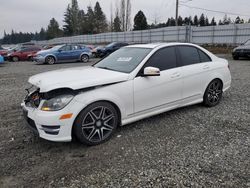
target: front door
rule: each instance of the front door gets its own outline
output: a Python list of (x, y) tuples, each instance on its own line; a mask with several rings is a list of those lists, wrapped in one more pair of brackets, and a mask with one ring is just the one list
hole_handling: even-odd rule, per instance
[(148, 61), (143, 67), (141, 71), (142, 73), (145, 67), (155, 67), (160, 69), (160, 76), (150, 76), (146, 77), (140, 76), (141, 72), (134, 80), (134, 112), (139, 113), (148, 110), (153, 110), (156, 108), (177, 107), (180, 101), (182, 96), (181, 92), (182, 88), (182, 76), (181, 67), (177, 66), (176, 50), (175, 47), (167, 47), (162, 49), (161, 49), (154, 53)]

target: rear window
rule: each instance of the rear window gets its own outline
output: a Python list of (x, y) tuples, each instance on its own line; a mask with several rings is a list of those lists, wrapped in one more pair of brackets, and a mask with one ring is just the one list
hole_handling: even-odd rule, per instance
[(181, 61), (183, 66), (190, 65), (198, 63), (200, 63), (200, 58), (197, 48), (189, 46), (180, 46), (178, 47), (179, 51), (179, 52), (181, 56)]
[(200, 62), (211, 62), (211, 58), (206, 54), (202, 51), (200, 50), (198, 50), (198, 51), (200, 58)]

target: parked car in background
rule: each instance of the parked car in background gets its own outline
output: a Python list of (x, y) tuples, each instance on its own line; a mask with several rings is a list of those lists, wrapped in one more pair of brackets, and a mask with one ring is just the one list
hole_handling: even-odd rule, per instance
[(3, 48), (0, 46), (0, 54), (6, 61), (7, 59), (8, 50)]
[(98, 47), (93, 48), (91, 52), (92, 52), (92, 56), (96, 58), (97, 56), (98, 58), (97, 51), (100, 50), (101, 50), (105, 47), (101, 46), (96, 46)]
[(89, 60), (91, 56), (91, 51), (89, 48), (80, 46), (80, 45), (67, 44), (65, 45), (58, 45), (48, 50), (43, 50), (39, 52), (35, 55), (34, 60), (35, 61), (39, 63), (44, 63), (53, 64), (59, 62), (72, 62), (81, 61), (85, 63), (87, 63)]
[(4, 61), (4, 57), (0, 55), (0, 63), (1, 65)]
[(98, 49), (96, 55), (98, 56), (96, 57), (101, 57), (101, 58), (106, 56), (121, 48), (122, 47), (129, 45), (127, 44), (129, 43), (119, 42), (115, 42), (111, 43), (103, 48)]
[(232, 55), (234, 60), (237, 60), (242, 57), (246, 58), (250, 58), (250, 39), (248, 40), (243, 44), (242, 45), (237, 47), (234, 49), (233, 50)]
[(185, 106), (202, 103), (206, 106), (211, 107), (218, 105), (221, 101), (223, 92), (230, 88), (231, 82), (231, 76), (227, 60), (219, 58), (203, 48), (196, 45), (185, 43), (168, 43), (166, 44), (154, 44), (134, 45), (122, 48), (92, 66), (86, 67), (53, 71), (36, 75), (29, 78), (29, 82), (34, 86), (33, 91), (28, 94), (22, 104), (25, 118), (32, 129), (39, 134), (42, 138), (53, 141), (71, 141), (73, 136), (83, 143), (89, 145), (94, 145), (102, 143), (108, 140), (115, 131), (118, 126), (127, 124), (167, 111)]
[(21, 48), (16, 51), (15, 50), (12, 52), (8, 54), (8, 60), (16, 62), (19, 61), (24, 61), (29, 60), (29, 56), (28, 55), (37, 53), (37, 52), (41, 50), (41, 48), (37, 46), (22, 46)]

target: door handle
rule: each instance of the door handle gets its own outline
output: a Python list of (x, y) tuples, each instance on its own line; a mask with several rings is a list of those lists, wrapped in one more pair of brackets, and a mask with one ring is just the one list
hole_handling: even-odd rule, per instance
[(205, 70), (211, 68), (207, 65), (204, 65), (203, 68)]
[(172, 74), (171, 77), (172, 78), (176, 78), (180, 77), (181, 74), (178, 72), (176, 72)]

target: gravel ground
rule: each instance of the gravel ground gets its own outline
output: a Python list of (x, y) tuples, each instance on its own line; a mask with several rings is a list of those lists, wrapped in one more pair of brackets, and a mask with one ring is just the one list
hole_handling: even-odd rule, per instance
[(101, 145), (93, 147), (87, 147), (76, 142), (68, 143), (54, 143), (40, 139), (31, 133), (23, 120), (20, 104), (25, 94), (24, 90), (27, 86), (27, 80), (29, 76), (46, 71), (59, 68), (83, 66), (79, 63), (50, 65), (35, 65), (31, 62), (8, 62), (0, 66), (0, 179), (0, 187), (135, 187), (250, 187), (250, 82), (250, 62), (246, 60), (240, 61), (229, 60), (233, 79), (232, 88), (226, 92), (220, 105), (213, 108), (208, 108), (198, 105), (178, 109), (119, 128), (111, 140)]

